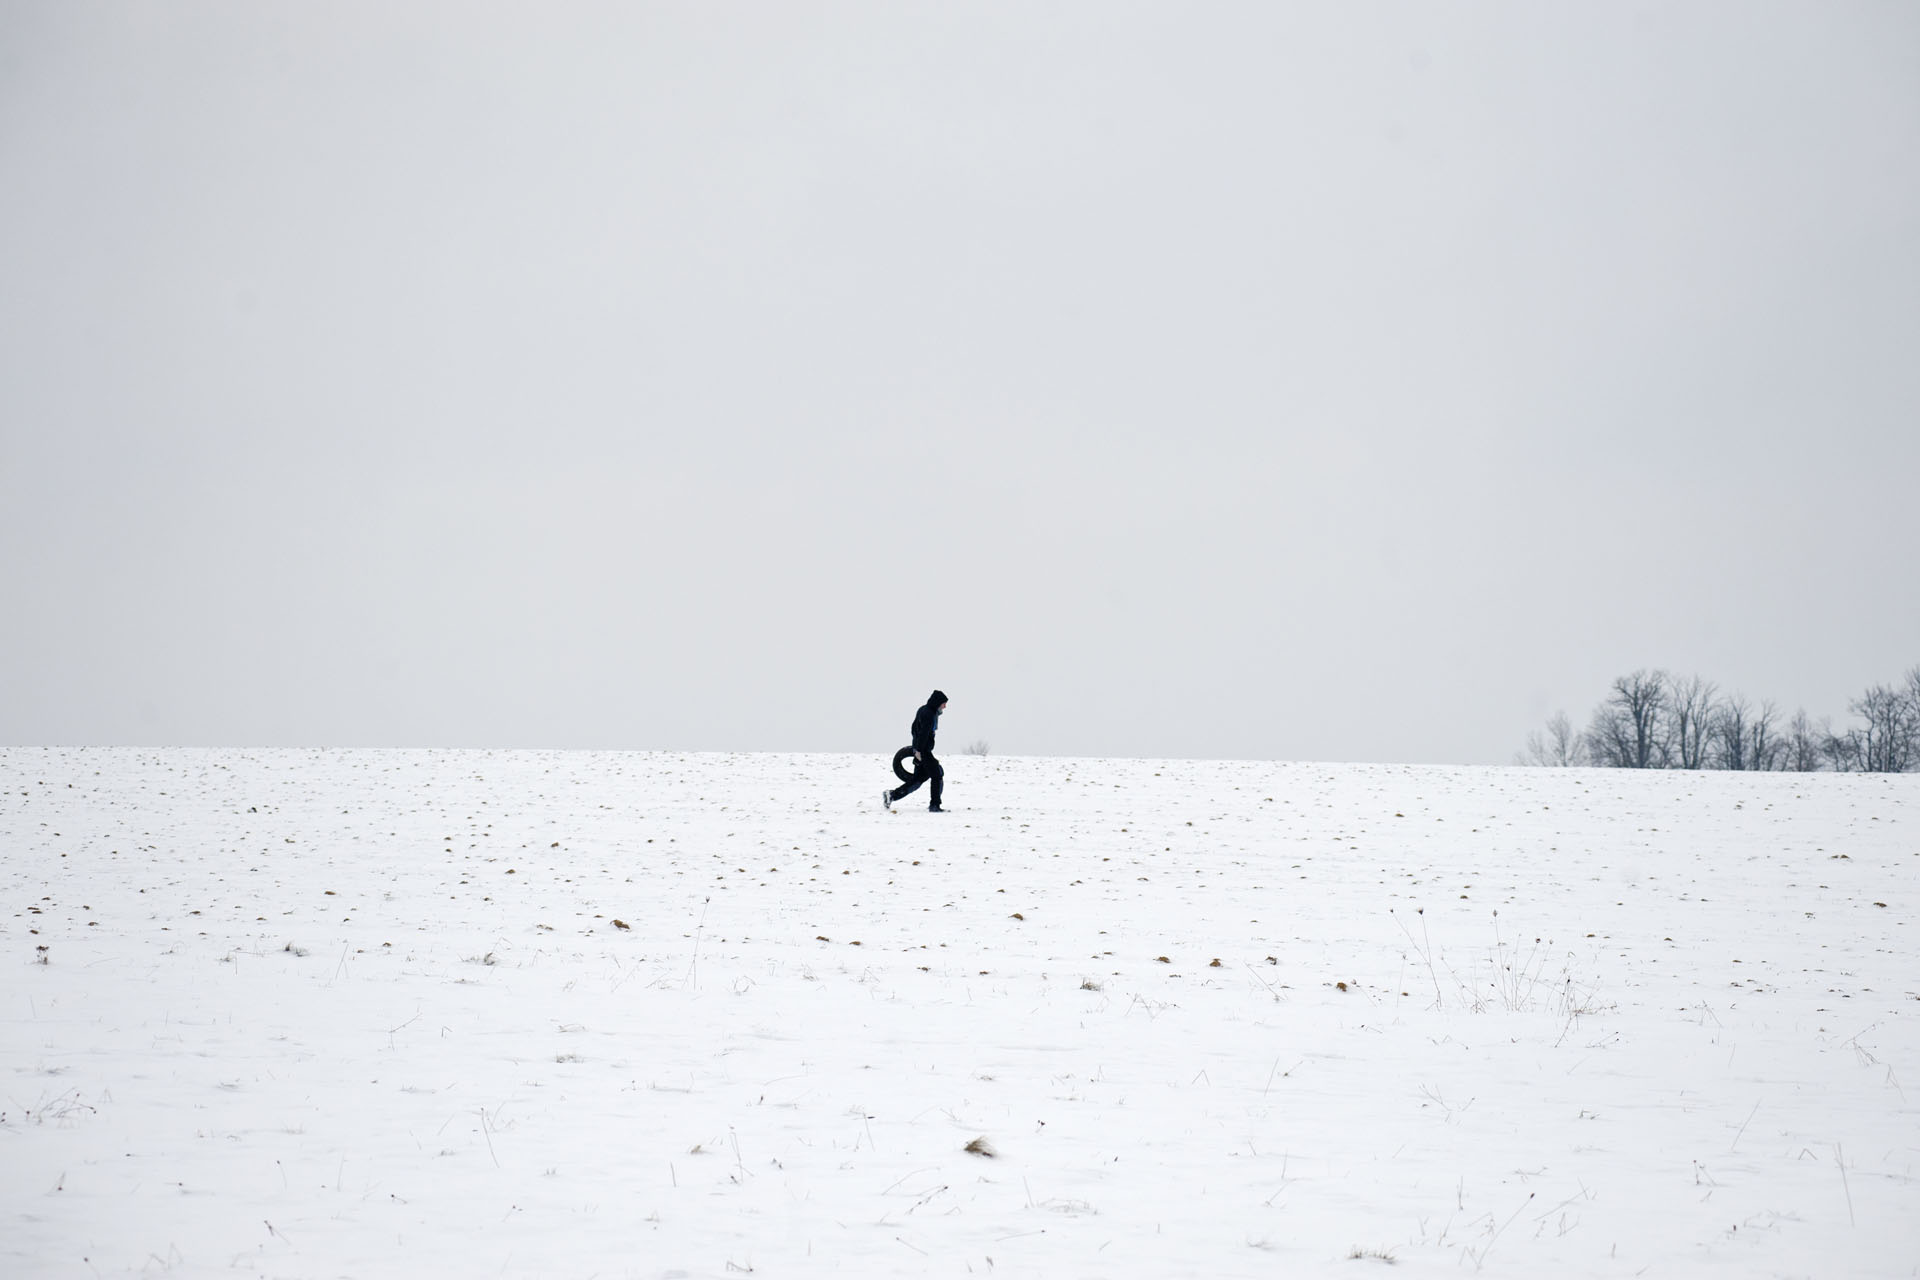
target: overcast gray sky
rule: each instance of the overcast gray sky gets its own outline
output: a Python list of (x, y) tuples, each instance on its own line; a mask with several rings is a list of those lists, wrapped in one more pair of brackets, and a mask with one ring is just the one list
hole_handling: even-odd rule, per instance
[(935, 684), (951, 694), (945, 750), (979, 736), (1012, 753), (1503, 762), (1554, 708), (1583, 717), (1615, 673), (1666, 665), (1821, 714), (1920, 661), (1915, 502), (1920, 463), (1920, 7), (1910, 3), (1486, 4), (90, 4), (9, 2), (0, 27), (0, 742), (543, 746), (888, 751)]

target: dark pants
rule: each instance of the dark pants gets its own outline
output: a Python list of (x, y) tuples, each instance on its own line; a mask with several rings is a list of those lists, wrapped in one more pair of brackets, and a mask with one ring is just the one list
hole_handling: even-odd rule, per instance
[(922, 759), (916, 762), (916, 771), (909, 779), (891, 793), (893, 802), (897, 802), (914, 792), (925, 783), (931, 780), (930, 808), (939, 808), (943, 789), (944, 769), (938, 760), (930, 753), (924, 753)]

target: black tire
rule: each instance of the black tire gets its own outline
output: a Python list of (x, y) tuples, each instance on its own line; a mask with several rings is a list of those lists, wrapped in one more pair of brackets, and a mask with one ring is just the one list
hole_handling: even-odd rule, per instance
[(910, 782), (915, 780), (915, 775), (908, 772), (904, 766), (904, 761), (914, 756), (914, 748), (910, 745), (900, 748), (894, 755), (892, 761), (892, 767), (895, 774), (902, 782)]

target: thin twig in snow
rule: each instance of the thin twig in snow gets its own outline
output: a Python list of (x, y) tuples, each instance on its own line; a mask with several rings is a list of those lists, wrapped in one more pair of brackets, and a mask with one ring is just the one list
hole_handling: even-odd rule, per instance
[(704, 923), (711, 898), (703, 899), (703, 908), (700, 920), (696, 928), (694, 948), (685, 985), (691, 990), (697, 991), (697, 979), (696, 975), (698, 955), (703, 935)]
[(1836, 1163), (1839, 1168), (1849, 1211), (1850, 1226), (1857, 1226), (1847, 1176), (1842, 1147), (1836, 1143), (1835, 1148)]
[(390, 1049), (396, 1047), (393, 1038), (397, 1031), (405, 1028), (420, 1019), (421, 1015), (417, 1008), (415, 1015), (411, 1018), (393, 1028), (389, 1028)]
[(484, 1107), (479, 1110), (483, 1126), (483, 1134), (486, 1138), (490, 1154), (496, 1167), (500, 1167), (496, 1152), (491, 1141), (490, 1128), (486, 1109)]
[(930, 1166), (914, 1170), (903, 1176), (890, 1185), (880, 1194), (884, 1196), (891, 1193), (895, 1189), (908, 1180), (922, 1173), (937, 1171), (938, 1166)]
[(341, 958), (334, 974), (325, 985), (330, 988), (343, 971), (347, 958), (349, 949), (351, 944), (344, 944)]
[(1527, 1198), (1506, 1221), (1497, 1228), (1487, 1242), (1477, 1253), (1470, 1248), (1465, 1251), (1468, 1256), (1474, 1259), (1476, 1271), (1482, 1269), (1486, 1257), (1494, 1245), (1504, 1232), (1534, 1198), (1536, 1193), (1529, 1193)]

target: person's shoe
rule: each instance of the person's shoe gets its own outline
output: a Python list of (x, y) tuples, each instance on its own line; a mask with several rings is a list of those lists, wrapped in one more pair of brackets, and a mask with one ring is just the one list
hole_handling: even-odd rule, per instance
[(929, 806), (929, 812), (936, 813), (943, 813), (948, 811), (939, 805)]
[(893, 799), (891, 789), (883, 789), (882, 796), (883, 807), (890, 811)]

